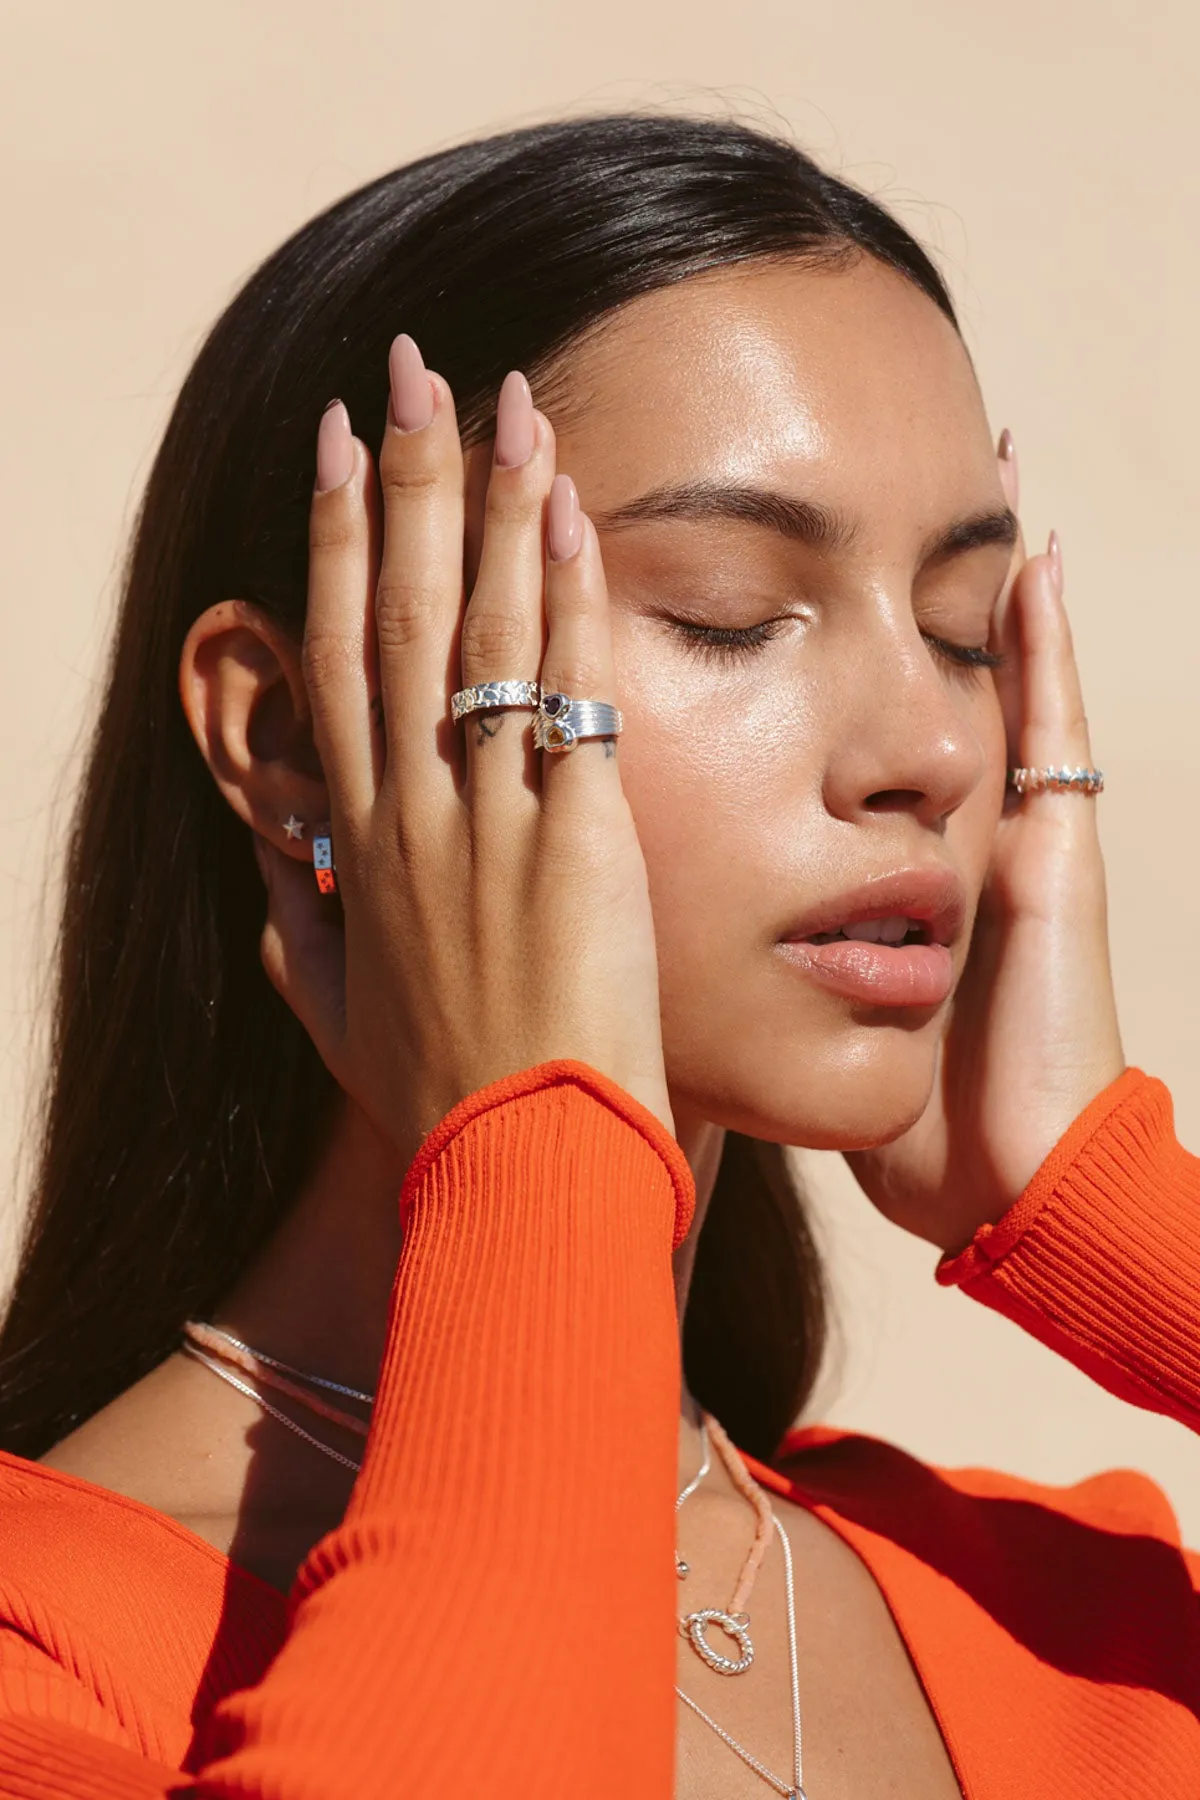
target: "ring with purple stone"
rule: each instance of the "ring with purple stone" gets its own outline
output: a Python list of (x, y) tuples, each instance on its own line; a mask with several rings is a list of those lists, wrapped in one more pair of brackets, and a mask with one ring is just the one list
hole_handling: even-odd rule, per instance
[(533, 720), (534, 743), (538, 749), (553, 752), (567, 752), (584, 739), (612, 739), (623, 731), (623, 720), (620, 711), (606, 702), (590, 700), (575, 700), (559, 691), (542, 692)]

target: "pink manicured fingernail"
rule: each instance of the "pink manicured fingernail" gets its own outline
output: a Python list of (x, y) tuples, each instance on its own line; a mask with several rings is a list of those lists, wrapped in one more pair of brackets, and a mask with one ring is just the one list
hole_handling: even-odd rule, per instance
[(496, 463), (505, 467), (517, 467), (525, 463), (533, 452), (535, 438), (535, 421), (531, 393), (528, 382), (520, 372), (514, 370), (506, 376), (500, 392), (497, 409), (494, 450)]
[(1060, 597), (1063, 591), (1063, 568), (1061, 546), (1057, 531), (1051, 530), (1048, 541), (1047, 552), (1053, 567), (1056, 587)]
[(349, 479), (354, 467), (354, 444), (348, 412), (343, 402), (336, 399), (328, 404), (321, 420), (318, 432), (316, 456), (316, 488), (318, 492), (328, 492), (343, 485)]
[(406, 334), (401, 334), (394, 340), (389, 353), (389, 370), (392, 413), (395, 426), (406, 432), (420, 430), (432, 421), (434, 410), (434, 396), (423, 359), (413, 339)]
[(1001, 432), (997, 446), (997, 455), (1002, 464), (1007, 466), (1008, 474), (1004, 484), (1011, 509), (1016, 512), (1019, 501), (1019, 470), (1014, 441), (1011, 431), (1006, 427)]
[(580, 548), (582, 540), (582, 522), (577, 491), (569, 475), (560, 474), (555, 476), (550, 490), (548, 510), (548, 544), (550, 557), (557, 562), (563, 562), (573, 557)]

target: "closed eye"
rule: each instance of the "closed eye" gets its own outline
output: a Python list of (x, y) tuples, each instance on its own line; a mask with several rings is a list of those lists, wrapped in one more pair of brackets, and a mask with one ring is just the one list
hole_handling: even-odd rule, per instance
[(786, 617), (775, 617), (746, 628), (725, 628), (701, 625), (690, 621), (674, 620), (672, 624), (690, 650), (710, 660), (733, 661), (764, 647), (791, 621)]
[(972, 671), (999, 668), (1006, 662), (1003, 654), (989, 651), (985, 646), (972, 646), (957, 644), (924, 631), (921, 636), (938, 657), (958, 667)]

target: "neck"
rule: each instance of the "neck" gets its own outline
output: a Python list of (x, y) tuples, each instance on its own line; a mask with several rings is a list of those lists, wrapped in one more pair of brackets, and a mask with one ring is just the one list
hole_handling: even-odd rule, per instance
[[(396, 1200), (405, 1170), (356, 1105), (345, 1101), (325, 1147), (288, 1216), (221, 1308), (220, 1322), (245, 1341), (304, 1368), (361, 1389), (374, 1389), (383, 1349), (391, 1290), (402, 1239)], [(682, 1325), (700, 1230), (714, 1187), (724, 1139), (724, 1130), (679, 1108), (675, 1111), (677, 1136), (692, 1169), (697, 1191), (696, 1213), (688, 1237), (674, 1254), (673, 1271), (678, 1317)], [(698, 1452), (699, 1409), (683, 1384), (681, 1391), (681, 1466), (694, 1466)]]

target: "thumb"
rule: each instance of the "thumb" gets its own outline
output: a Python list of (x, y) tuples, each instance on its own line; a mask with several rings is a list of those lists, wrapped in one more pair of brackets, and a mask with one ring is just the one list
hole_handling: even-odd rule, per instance
[(316, 888), (311, 867), (286, 855), (255, 834), (255, 854), (267, 888), (268, 908), (260, 942), (261, 961), (269, 980), (305, 1028), (327, 1067), (335, 1074), (344, 1032), (345, 1004), (345, 938), (340, 913)]

